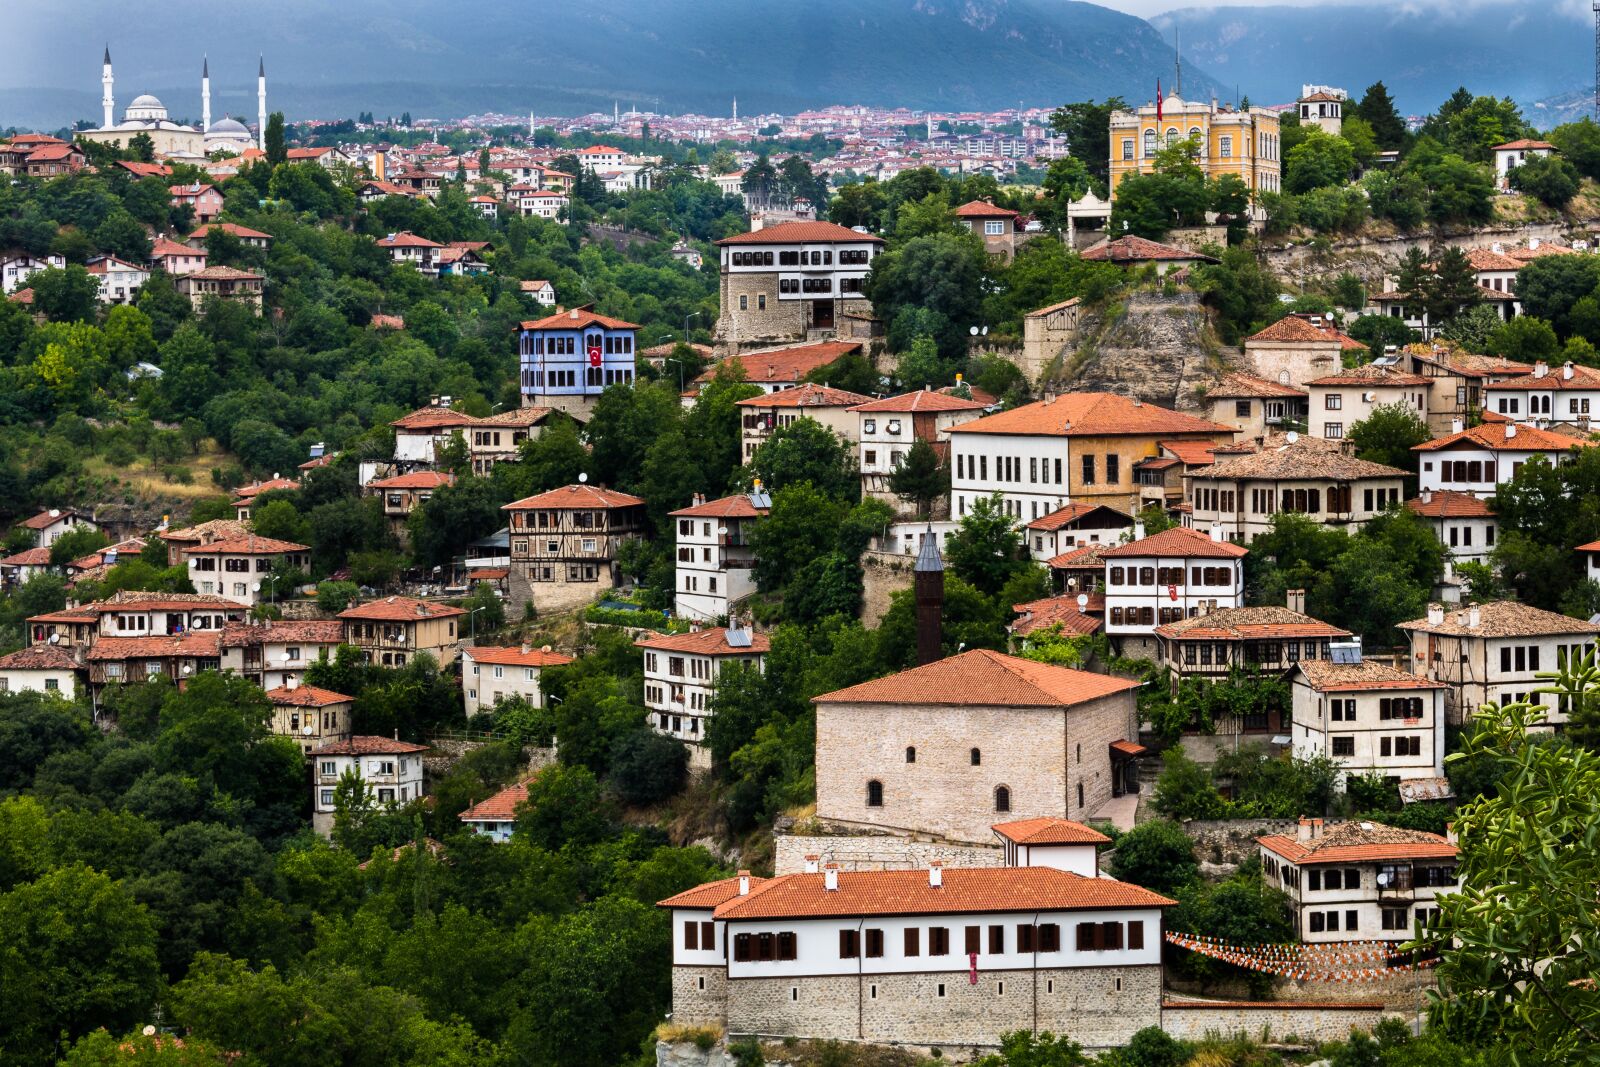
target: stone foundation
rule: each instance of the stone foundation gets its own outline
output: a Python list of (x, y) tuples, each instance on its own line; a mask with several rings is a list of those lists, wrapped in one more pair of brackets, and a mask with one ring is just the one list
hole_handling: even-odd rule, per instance
[(818, 855), (821, 863), (837, 863), (844, 871), (872, 871), (926, 869), (933, 860), (941, 861), (946, 868), (992, 868), (1004, 866), (1004, 851), (998, 846), (973, 845), (886, 835), (839, 833), (793, 834), (778, 832), (775, 836), (774, 874), (779, 875), (804, 872), (806, 855)]
[(1384, 1017), (1383, 1004), (1369, 1002), (1309, 1003), (1288, 1004), (1269, 1002), (1169, 1002), (1163, 1005), (1161, 1026), (1170, 1036), (1185, 1040), (1203, 1039), (1208, 1035), (1227, 1037), (1241, 1035), (1256, 1040), (1295, 1043), (1312, 1043), (1348, 1039), (1351, 1030), (1371, 1031)]
[(724, 1026), (728, 995), (728, 985), (725, 966), (693, 966), (675, 965), (672, 969), (672, 1023), (685, 1026)]

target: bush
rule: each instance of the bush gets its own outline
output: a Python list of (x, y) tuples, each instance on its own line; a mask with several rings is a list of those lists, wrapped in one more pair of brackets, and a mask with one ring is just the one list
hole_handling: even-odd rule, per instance
[(1191, 841), (1178, 824), (1167, 820), (1155, 820), (1136, 825), (1134, 829), (1122, 835), (1117, 843), (1110, 870), (1114, 877), (1162, 893), (1169, 893), (1196, 876), (1198, 870)]
[(682, 742), (648, 729), (640, 729), (621, 738), (613, 748), (608, 785), (620, 800), (632, 806), (648, 805), (664, 800), (680, 791), (687, 780), (688, 750)]
[(1214, 786), (1206, 769), (1188, 757), (1179, 746), (1173, 746), (1163, 754), (1164, 769), (1158, 780), (1153, 801), (1156, 810), (1171, 819), (1182, 820), (1222, 818), (1227, 814), (1228, 804)]
[(324, 581), (317, 585), (317, 602), (320, 609), (331, 614), (336, 614), (345, 610), (356, 600), (359, 594), (359, 587), (352, 581)]

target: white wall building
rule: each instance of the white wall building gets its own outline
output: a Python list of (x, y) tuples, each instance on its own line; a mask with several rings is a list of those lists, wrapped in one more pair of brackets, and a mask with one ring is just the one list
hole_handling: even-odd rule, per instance
[(1311, 437), (1336, 440), (1344, 438), (1352, 426), (1367, 419), (1377, 407), (1399, 405), (1425, 421), (1428, 416), (1427, 402), (1432, 383), (1427, 378), (1375, 364), (1365, 365), (1317, 378), (1305, 383), (1309, 396), (1308, 430)]
[(199, 593), (225, 597), (247, 607), (274, 601), (294, 592), (292, 585), (274, 579), (273, 572), (280, 567), (302, 572), (310, 566), (310, 546), (250, 534), (245, 536), (215, 541), (189, 549), (186, 553), (191, 582)]
[(803, 418), (809, 418), (836, 434), (849, 448), (856, 444), (855, 437), (861, 427), (854, 409), (871, 399), (860, 394), (819, 384), (805, 383), (791, 389), (737, 401), (741, 414), (744, 462), (748, 464), (758, 449), (779, 429)]
[(1542, 361), (1535, 364), (1533, 373), (1504, 379), (1486, 387), (1484, 394), (1485, 409), (1515, 420), (1526, 420), (1541, 426), (1557, 423), (1568, 424), (1587, 430), (1600, 415), (1600, 371), (1586, 366), (1576, 366), (1570, 361), (1557, 368), (1552, 368)]
[(462, 679), (465, 701), (465, 714), (469, 718), (510, 699), (521, 699), (534, 708), (543, 707), (542, 672), (547, 668), (563, 666), (572, 662), (572, 657), (524, 644), (518, 647), (465, 646), (462, 650)]
[(99, 300), (102, 304), (114, 305), (131, 303), (142, 285), (149, 280), (150, 271), (145, 268), (110, 255), (104, 255), (91, 258), (86, 266), (88, 273), (95, 278), (100, 287)]
[(78, 689), (78, 672), (83, 669), (72, 654), (61, 647), (45, 644), (27, 647), (0, 658), (0, 692), (14, 693), (28, 691), (58, 695), (67, 700), (74, 700)]
[(1153, 652), (1156, 626), (1227, 608), (1241, 607), (1244, 603), (1243, 561), (1248, 549), (1184, 527), (1178, 527), (1102, 552), (1105, 568), (1106, 634), (1123, 641), (1146, 642)]
[(527, 800), (531, 777), (499, 792), (462, 812), (459, 817), (465, 826), (478, 835), (485, 836), (498, 843), (508, 842), (512, 837), (518, 808)]
[(751, 494), (739, 494), (708, 502), (698, 495), (693, 505), (670, 513), (676, 524), (676, 582), (675, 611), (679, 617), (715, 623), (729, 619), (735, 605), (756, 591), (753, 569), (756, 560), (750, 538), (756, 522), (770, 511), (770, 497), (757, 487)]
[(1293, 752), (1297, 758), (1329, 757), (1339, 763), (1343, 776), (1377, 774), (1396, 780), (1442, 776), (1445, 751), (1445, 685), (1360, 658), (1359, 645), (1349, 644), (1335, 650), (1335, 660), (1302, 660), (1291, 675)]
[(1413, 451), (1419, 453), (1419, 486), (1421, 490), (1456, 490), (1487, 498), (1493, 495), (1499, 485), (1512, 479), (1524, 463), (1536, 456), (1543, 456), (1552, 467), (1572, 461), (1572, 449), (1586, 444), (1577, 439), (1529, 425), (1512, 422), (1487, 422), (1414, 446)]
[(1486, 563), (1497, 541), (1497, 522), (1490, 502), (1472, 494), (1463, 492), (1426, 490), (1406, 503), (1406, 507), (1430, 526), (1441, 544), (1447, 548), (1446, 579), (1453, 578), (1456, 566), (1464, 562)]
[(854, 410), (858, 418), (858, 458), (863, 492), (897, 506), (902, 503), (890, 488), (890, 476), (901, 466), (917, 439), (924, 440), (943, 456), (947, 456), (950, 428), (980, 417), (984, 404), (925, 388), (921, 390), (858, 405)]
[(1125, 537), (1137, 538), (1142, 536), (1142, 523), (1136, 523), (1131, 515), (1113, 508), (1096, 504), (1069, 504), (1026, 524), (1023, 532), (1030, 554), (1036, 561), (1045, 562), (1080, 545), (1089, 544), (1115, 545)]
[(730, 626), (699, 630), (684, 634), (653, 634), (636, 641), (644, 656), (644, 701), (653, 730), (680, 740), (690, 746), (691, 766), (697, 769), (710, 768), (710, 752), (704, 747), (706, 722), (714, 712), (712, 698), (721, 673), (738, 662), (764, 670), (764, 658), (770, 647), (769, 639), (748, 629)]
[(1511, 171), (1525, 163), (1528, 159), (1550, 155), (1557, 147), (1546, 141), (1527, 139), (1520, 139), (1495, 146), (1492, 150), (1497, 180), (1502, 189), (1509, 188), (1509, 176)]
[(331, 832), (335, 813), (335, 796), (340, 777), (351, 771), (371, 789), (374, 802), (382, 806), (403, 805), (421, 797), (424, 791), (422, 754), (428, 746), (381, 737), (358, 735), (343, 741), (319, 747), (310, 754), (314, 773), (313, 828), (325, 835)]
[(0, 292), (8, 294), (25, 287), (28, 277), (37, 272), (49, 268), (64, 269), (67, 263), (63, 256), (55, 254), (36, 256), (22, 252), (9, 252), (0, 255)]

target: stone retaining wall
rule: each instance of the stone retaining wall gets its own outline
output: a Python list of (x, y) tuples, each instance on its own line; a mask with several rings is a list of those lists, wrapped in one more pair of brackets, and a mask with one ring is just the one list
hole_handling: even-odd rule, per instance
[[(1271, 984), (1271, 996), (1274, 1001), (1302, 1005), (1333, 1000), (1380, 1003), (1392, 1011), (1415, 1012), (1423, 1002), (1427, 992), (1438, 985), (1432, 969), (1415, 971), (1397, 971), (1385, 977), (1352, 982), (1300, 981), (1277, 977)], [(1204, 985), (1179, 978), (1168, 972), (1168, 988), (1175, 993), (1204, 997), (1248, 1000), (1251, 995), (1248, 983), (1243, 980), (1214, 981)]]
[(1371, 1002), (1310, 1003), (1288, 1004), (1269, 1002), (1168, 1002), (1162, 1005), (1162, 1028), (1174, 1038), (1189, 1040), (1201, 1039), (1210, 1034), (1226, 1037), (1240, 1035), (1257, 1040), (1297, 1043), (1346, 1040), (1352, 1030), (1371, 1031), (1384, 1017), (1383, 1004)]
[(775, 844), (774, 874), (780, 875), (803, 872), (805, 855), (819, 855), (821, 863), (837, 863), (844, 871), (873, 871), (923, 869), (936, 859), (949, 868), (992, 868), (1004, 866), (1004, 854), (999, 846), (956, 844), (937, 840), (917, 839), (877, 834), (792, 834), (779, 832), (774, 834)]

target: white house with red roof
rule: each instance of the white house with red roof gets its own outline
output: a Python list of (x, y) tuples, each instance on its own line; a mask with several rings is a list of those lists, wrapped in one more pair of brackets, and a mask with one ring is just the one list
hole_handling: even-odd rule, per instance
[(1370, 822), (1347, 822), (1326, 826), (1321, 818), (1301, 818), (1296, 835), (1277, 834), (1258, 837), (1263, 880), (1286, 893), (1295, 912), (1298, 938), (1305, 943), (1370, 942), (1402, 942), (1412, 940), (1438, 911), (1436, 896), (1459, 889), (1457, 844), (1442, 836)]
[(1556, 151), (1556, 146), (1546, 141), (1524, 138), (1494, 146), (1491, 150), (1498, 183), (1502, 191), (1510, 188), (1510, 172), (1533, 158), (1547, 157)]
[(203, 246), (197, 247), (177, 242), (164, 237), (159, 237), (152, 243), (151, 263), (153, 268), (158, 268), (175, 277), (196, 273), (205, 269), (208, 261), (208, 253)]
[(1526, 420), (1542, 427), (1554, 424), (1567, 424), (1587, 432), (1600, 416), (1600, 370), (1567, 361), (1557, 368), (1538, 360), (1531, 373), (1505, 378), (1487, 386), (1484, 391), (1484, 410), (1507, 416), (1513, 421)]
[(631, 383), (635, 378), (638, 325), (597, 313), (583, 306), (519, 324), (520, 386), (524, 406), (550, 407), (586, 420), (600, 394), (611, 385)]
[(1132, 515), (1105, 505), (1085, 503), (1071, 503), (1027, 523), (1023, 532), (1030, 553), (1036, 561), (1045, 562), (1084, 544), (1116, 545), (1126, 536), (1132, 537), (1142, 535), (1142, 524), (1137, 524)]
[(70, 508), (52, 508), (20, 521), (17, 525), (32, 531), (36, 534), (35, 547), (49, 548), (56, 539), (67, 533), (82, 530), (99, 529), (89, 516)]
[(235, 510), (237, 520), (242, 522), (250, 519), (257, 497), (275, 491), (292, 491), (301, 488), (298, 481), (283, 478), (275, 474), (273, 478), (263, 481), (256, 481), (249, 485), (240, 487), (234, 490), (235, 499), (231, 505)]
[(1338, 440), (1344, 438), (1352, 426), (1369, 418), (1377, 407), (1400, 407), (1426, 422), (1428, 415), (1428, 401), (1432, 383), (1428, 378), (1391, 367), (1377, 364), (1364, 364), (1354, 368), (1341, 370), (1303, 383), (1309, 395), (1308, 431), (1311, 437)]
[(997, 206), (986, 200), (973, 200), (958, 207), (953, 211), (958, 224), (969, 229), (982, 240), (988, 255), (1008, 264), (1014, 258), (1018, 237), (1019, 212)]
[(1048, 867), (1066, 871), (1088, 878), (1100, 877), (1099, 848), (1112, 844), (1111, 838), (1087, 825), (1071, 820), (1045, 817), (1004, 822), (991, 827), (1003, 850), (1003, 867)]
[(1486, 498), (1493, 496), (1498, 486), (1512, 479), (1525, 463), (1536, 456), (1541, 457), (1553, 467), (1572, 461), (1574, 448), (1589, 447), (1587, 442), (1531, 425), (1514, 422), (1485, 422), (1414, 446), (1412, 450), (1419, 454), (1419, 486), (1421, 490), (1455, 490)]
[(509, 513), (510, 567), (509, 582), (513, 604), (519, 606), (532, 601), (537, 611), (569, 610), (588, 604), (598, 595), (617, 586), (622, 578), (615, 561), (622, 542), (644, 536), (647, 526), (644, 501), (636, 496), (586, 484), (573, 484), (516, 501), (501, 507)]
[(0, 251), (0, 292), (11, 294), (25, 286), (28, 278), (36, 272), (47, 269), (63, 269), (66, 265), (65, 257), (52, 253), (37, 255), (20, 251)]
[(83, 667), (72, 653), (64, 648), (47, 644), (27, 647), (0, 658), (0, 693), (39, 692), (59, 696), (69, 701), (75, 698), (79, 684), (78, 679)]
[(292, 738), (308, 757), (318, 747), (348, 741), (352, 732), (354, 697), (292, 680), (268, 691), (266, 695), (273, 708), (273, 719), (269, 727), (274, 734)]
[(306, 671), (313, 663), (331, 659), (344, 639), (344, 626), (338, 619), (270, 619), (260, 623), (230, 622), (223, 629), (221, 650), (222, 670), (244, 676), (268, 691), (286, 686), (303, 684)]
[(1576, 551), (1581, 553), (1585, 563), (1585, 575), (1590, 580), (1600, 582), (1600, 540), (1577, 546)]
[(1407, 509), (1430, 526), (1438, 540), (1448, 551), (1445, 576), (1447, 583), (1442, 591), (1450, 599), (1460, 600), (1460, 586), (1453, 580), (1455, 567), (1464, 562), (1486, 563), (1496, 543), (1497, 523), (1491, 501), (1472, 493), (1455, 490), (1425, 490), (1405, 503)]
[(190, 549), (187, 553), (190, 578), (198, 592), (226, 597), (248, 607), (292, 593), (293, 589), (286, 585), (280, 589), (273, 572), (286, 568), (292, 571), (304, 571), (310, 566), (310, 546), (261, 536), (251, 533), (238, 537), (218, 540)]
[(706, 725), (713, 712), (712, 700), (719, 677), (734, 664), (745, 664), (761, 671), (771, 644), (765, 635), (754, 633), (747, 625), (733, 623), (728, 626), (694, 630), (684, 634), (650, 634), (635, 641), (644, 654), (644, 701), (651, 727), (659, 733), (679, 739), (690, 746), (690, 766), (698, 770), (710, 768), (710, 750), (705, 747)]
[(509, 842), (513, 833), (518, 809), (527, 801), (530, 784), (536, 776), (531, 777), (505, 788), (462, 812), (459, 817), (463, 824), (474, 833), (500, 843)]
[(1160, 1025), (1162, 1013), (1161, 913), (1176, 902), (1138, 886), (1041, 864), (1000, 868), (946, 868), (936, 860), (923, 870), (841, 870), (835, 864), (767, 879), (740, 875), (697, 887), (658, 903), (671, 912), (674, 1022), (722, 1027), (730, 1035), (752, 1034), (886, 1044), (993, 1047), (1010, 1031), (1048, 1031), (1098, 1049), (1127, 1043), (1138, 1029)]
[(758, 487), (753, 492), (707, 501), (699, 493), (690, 506), (670, 513), (676, 524), (676, 582), (675, 610), (678, 617), (715, 623), (730, 619), (737, 604), (757, 591), (753, 575), (755, 557), (750, 538), (756, 522), (770, 511), (770, 497)]
[(363, 494), (381, 497), (384, 516), (398, 532), (404, 527), (411, 513), (424, 504), (439, 490), (454, 484), (455, 478), (453, 473), (431, 470), (417, 470), (408, 473), (370, 481), (363, 488)]
[(536, 217), (551, 221), (566, 222), (565, 212), (570, 202), (567, 194), (530, 185), (518, 184), (509, 188), (506, 193), (507, 202), (523, 217)]
[(10, 590), (40, 575), (56, 570), (51, 563), (51, 549), (43, 547), (34, 547), (0, 558), (0, 586)]
[(1501, 357), (1480, 355), (1462, 351), (1445, 342), (1437, 342), (1430, 346), (1412, 345), (1405, 350), (1413, 372), (1430, 379), (1432, 390), (1428, 405), (1430, 426), (1436, 435), (1454, 433), (1483, 412), (1485, 390), (1499, 382), (1531, 373), (1535, 369), (1532, 364), (1509, 361)]
[(85, 268), (96, 280), (99, 286), (99, 303), (110, 305), (127, 304), (133, 301), (140, 287), (149, 280), (150, 270), (112, 255), (97, 255), (88, 260)]
[(376, 243), (395, 263), (411, 265), (423, 273), (430, 274), (437, 273), (439, 266), (439, 254), (444, 245), (407, 231), (399, 231), (378, 239)]
[(923, 440), (933, 447), (942, 460), (949, 460), (949, 429), (982, 416), (985, 406), (979, 402), (941, 393), (926, 386), (920, 390), (860, 404), (853, 409), (857, 416), (858, 459), (863, 495), (875, 497), (901, 508), (906, 503), (892, 492), (890, 476), (901, 466), (916, 440)]
[(462, 676), (466, 715), (470, 718), (507, 700), (519, 699), (536, 708), (543, 707), (542, 674), (545, 669), (571, 664), (572, 657), (551, 651), (548, 646), (536, 648), (523, 644), (517, 647), (467, 646), (462, 649)]
[(848, 448), (853, 448), (862, 425), (856, 414), (857, 407), (871, 401), (867, 396), (822, 384), (806, 382), (787, 390), (737, 401), (741, 416), (743, 463), (749, 464), (757, 451), (776, 431), (801, 419), (810, 419), (836, 434)]
[(326, 836), (332, 832), (336, 810), (336, 791), (342, 777), (350, 774), (359, 779), (376, 804), (383, 807), (395, 807), (420, 799), (424, 794), (424, 771), (422, 755), (429, 746), (376, 736), (356, 735), (343, 740), (319, 746), (309, 754), (314, 770), (313, 829)]
[(1174, 528), (1103, 551), (1106, 631), (1125, 648), (1154, 652), (1156, 627), (1206, 613), (1243, 606), (1245, 596), (1243, 566), (1247, 548), (1186, 527)]
[(884, 244), (881, 238), (829, 222), (791, 220), (718, 241), (720, 260), (720, 312), (714, 335), (718, 347), (732, 352), (789, 342), (825, 340), (838, 334), (843, 316), (853, 314), (870, 315), (870, 305), (861, 291), (872, 262)]
[(1396, 781), (1444, 775), (1446, 705), (1444, 684), (1360, 656), (1358, 646), (1338, 660), (1303, 659), (1290, 674), (1293, 754), (1299, 759), (1330, 758), (1339, 764), (1342, 777), (1376, 774)]
[(199, 227), (188, 235), (187, 241), (192, 245), (203, 247), (206, 239), (212, 232), (219, 231), (238, 240), (242, 246), (264, 250), (269, 248), (273, 240), (272, 235), (231, 222), (213, 222)]

